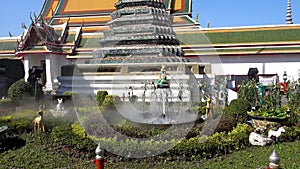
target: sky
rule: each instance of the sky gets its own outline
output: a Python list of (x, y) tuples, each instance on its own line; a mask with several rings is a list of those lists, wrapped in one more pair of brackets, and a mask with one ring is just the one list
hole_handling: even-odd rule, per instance
[[(199, 14), (199, 22), (201, 27), (206, 27), (208, 22), (210, 22), (210, 28), (227, 27), (248, 26), (271, 25), (285, 24), (286, 11), (287, 7), (287, 0), (193, 0), (193, 18), (195, 19), (196, 15)], [(4, 1), (0, 7), (0, 37), (7, 37), (10, 31), (13, 36), (19, 36), (22, 32), (21, 25), (23, 21), (28, 27), (30, 24), (30, 12), (34, 13), (37, 15), (39, 14), (44, 2), (43, 0), (7, 0), (9, 1)], [(292, 15), (294, 24), (300, 24), (300, 0), (291, 0), (292, 6)]]

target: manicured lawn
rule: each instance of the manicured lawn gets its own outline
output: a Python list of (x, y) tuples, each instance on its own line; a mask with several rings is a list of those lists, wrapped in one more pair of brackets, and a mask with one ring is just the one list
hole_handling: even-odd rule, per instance
[[(263, 147), (252, 147), (245, 150), (238, 151), (232, 154), (212, 159), (200, 159), (192, 161), (170, 161), (158, 158), (151, 158), (139, 160), (120, 160), (115, 157), (112, 158), (108, 157), (108, 161), (105, 166), (106, 169), (122, 169), (126, 168), (131, 169), (146, 169), (150, 168), (165, 169), (183, 169), (204, 168), (209, 169), (224, 168), (228, 169), (237, 168), (256, 168), (268, 166), (268, 159), (273, 150), (276, 149), (281, 159), (281, 166), (285, 169), (298, 169), (300, 165), (300, 143), (298, 140), (297, 142), (285, 143)], [(22, 146), (17, 146), (7, 151), (0, 152), (0, 168), (17, 168), (40, 169), (44, 168), (46, 169), (59, 168), (94, 169), (95, 167), (93, 160), (93, 152), (85, 153), (79, 153), (71, 149), (59, 147), (52, 145), (52, 142), (46, 134), (28, 133), (30, 134), (23, 134), (16, 140), (8, 140), (18, 142)]]
[(245, 150), (238, 151), (232, 154), (212, 159), (204, 160), (206, 159), (200, 159), (197, 161), (188, 161), (190, 162), (182, 161), (160, 161), (158, 162), (146, 160), (139, 160), (141, 161), (134, 160), (130, 162), (117, 162), (113, 164), (108, 161), (105, 168), (118, 168), (122, 169), (126, 168), (134, 169), (132, 168), (139, 169), (153, 168), (162, 169), (200, 169), (235, 169), (251, 169), (249, 168), (255, 169), (261, 167), (265, 168), (268, 165), (269, 161), (268, 162), (269, 157), (275, 148), (281, 160), (281, 167), (284, 169), (298, 169), (300, 166), (300, 141), (297, 142), (285, 143), (263, 147), (252, 147)]

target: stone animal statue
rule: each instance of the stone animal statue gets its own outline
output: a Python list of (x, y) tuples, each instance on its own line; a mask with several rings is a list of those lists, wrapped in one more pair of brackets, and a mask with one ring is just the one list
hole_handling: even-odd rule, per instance
[(282, 132), (285, 132), (284, 126), (282, 127), (280, 127), (277, 131), (271, 130), (268, 131), (268, 138), (272, 138), (270, 137), (275, 136), (276, 137), (276, 141), (277, 140), (279, 136), (280, 136)]
[(64, 110), (63, 104), (61, 103), (63, 103), (63, 99), (61, 98), (59, 98), (57, 99), (58, 103), (56, 106), (57, 111), (61, 111)]
[(254, 130), (254, 131), (250, 133), (249, 137), (249, 141), (251, 145), (265, 146), (266, 145), (272, 142), (273, 140), (267, 137), (265, 137), (259, 133), (260, 131), (261, 130), (258, 129)]
[(44, 133), (45, 130), (44, 125), (43, 114), (43, 110), (39, 110), (38, 113), (39, 116), (34, 119), (34, 128), (35, 132), (37, 130), (43, 131)]

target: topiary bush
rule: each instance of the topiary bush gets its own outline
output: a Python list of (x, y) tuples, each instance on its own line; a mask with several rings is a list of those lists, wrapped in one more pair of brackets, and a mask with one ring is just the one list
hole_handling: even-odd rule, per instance
[(248, 112), (251, 108), (251, 106), (250, 104), (247, 100), (243, 99), (238, 98), (240, 99), (235, 99), (230, 102), (229, 106), (226, 106), (224, 109), (224, 114), (227, 115), (231, 115), (235, 117), (236, 118), (242, 118), (247, 116), (247, 110)]
[(117, 106), (114, 106), (118, 104), (121, 103), (121, 100), (119, 96), (115, 95), (106, 95), (101, 107), (103, 108), (101, 109), (105, 111), (107, 109), (113, 109)]
[(18, 100), (22, 98), (23, 97), (29, 96), (33, 96), (34, 94), (34, 90), (32, 86), (33, 85), (31, 85), (23, 79), (20, 80), (12, 84), (9, 88), (8, 93), (8, 97), (13, 100)]
[(228, 115), (223, 115), (220, 120), (216, 129), (215, 128), (215, 132), (226, 132), (226, 133), (230, 131), (235, 127), (236, 127), (237, 123), (236, 119), (232, 116)]
[(108, 94), (108, 92), (106, 91), (98, 91), (96, 97), (96, 101), (98, 106), (100, 107), (105, 99), (105, 98)]

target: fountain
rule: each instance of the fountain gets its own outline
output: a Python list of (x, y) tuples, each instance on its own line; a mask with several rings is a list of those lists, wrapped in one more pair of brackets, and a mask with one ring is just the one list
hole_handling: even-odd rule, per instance
[[(175, 146), (180, 140), (186, 136), (199, 118), (198, 114), (192, 111), (192, 102), (200, 102), (199, 85), (199, 79), (207, 80), (206, 84), (210, 85), (209, 78), (203, 79), (205, 76), (203, 70), (207, 63), (191, 62), (186, 58), (174, 31), (172, 27), (172, 19), (162, 0), (119, 0), (115, 5), (116, 11), (111, 14), (112, 20), (107, 23), (109, 30), (104, 31), (104, 38), (99, 40), (100, 48), (93, 51), (93, 58), (83, 64), (82, 63), (65, 67), (65, 70), (74, 70), (71, 78), (60, 78), (61, 85), (58, 91), (71, 90), (79, 95), (74, 101), (77, 116), (86, 133), (101, 143), (106, 150), (115, 154), (135, 158), (147, 157), (159, 154)], [(158, 128), (163, 129), (162, 133), (140, 138), (134, 138), (115, 130), (114, 126), (123, 125), (124, 120), (126, 125), (149, 129)], [(96, 94), (99, 90), (104, 90), (111, 95), (104, 106), (91, 101), (85, 105), (83, 100), (90, 93)], [(203, 127), (204, 133), (209, 135), (217, 123), (215, 119)], [(212, 120), (207, 117), (206, 122)], [(124, 94), (128, 92), (128, 97)]]
[[(126, 119), (139, 124), (147, 124), (164, 125), (188, 123), (192, 123), (198, 120), (198, 114), (191, 111), (191, 97), (191, 93), (190, 88), (194, 86), (187, 86), (187, 84), (184, 85), (181, 81), (178, 81), (174, 78), (169, 79), (168, 74), (163, 63), (159, 75), (158, 80), (146, 83), (141, 87), (143, 89), (142, 96), (141, 100), (134, 102), (121, 102), (120, 104), (116, 104), (116, 108), (118, 112)], [(177, 97), (174, 96), (172, 90), (177, 91)], [(133, 89), (130, 85), (131, 93), (133, 93)]]
[[(162, 0), (119, 0), (115, 5), (116, 11), (111, 14), (112, 20), (107, 23), (109, 29), (104, 32), (104, 38), (99, 40), (100, 48), (93, 51), (93, 58), (84, 64), (75, 64), (71, 86), (61, 79), (61, 85), (58, 91), (67, 90), (67, 87), (72, 86), (72, 91), (77, 93), (83, 97), (88, 93), (96, 93), (100, 90), (105, 90), (110, 94), (122, 97), (124, 101), (116, 106), (118, 113), (127, 119), (138, 123), (165, 124), (192, 122), (197, 119), (197, 115), (190, 113), (190, 103), (199, 101), (199, 91), (197, 88), (197, 79), (195, 75), (200, 75), (201, 65), (197, 62), (191, 62), (184, 56), (184, 52), (180, 45), (172, 26), (172, 17), (167, 10)], [(123, 95), (129, 87), (131, 91), (129, 98), (133, 97), (132, 89), (134, 89), (137, 97), (136, 102), (132, 102)]]

